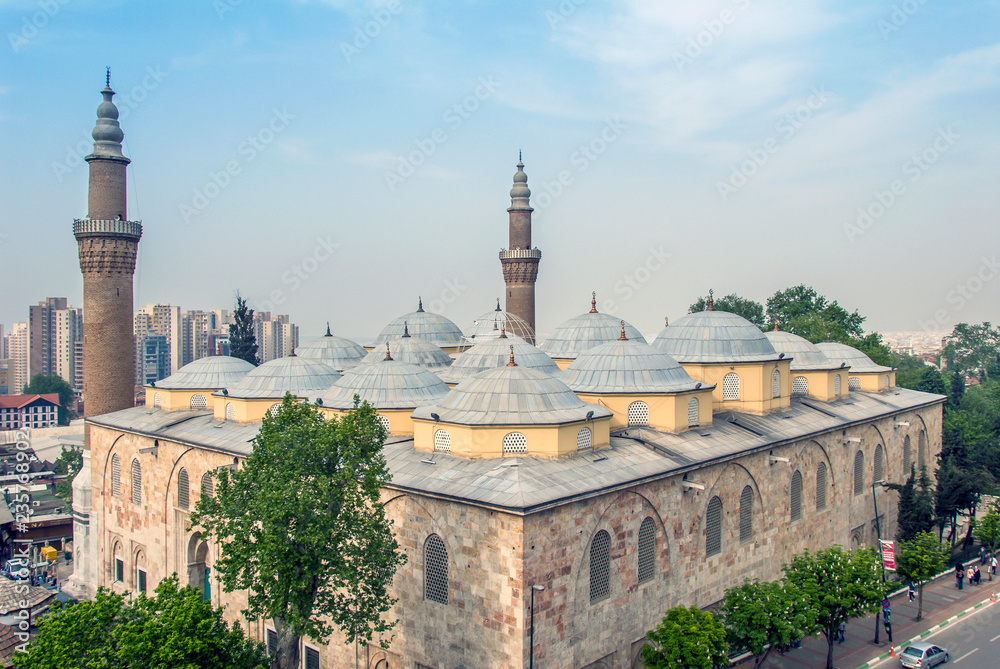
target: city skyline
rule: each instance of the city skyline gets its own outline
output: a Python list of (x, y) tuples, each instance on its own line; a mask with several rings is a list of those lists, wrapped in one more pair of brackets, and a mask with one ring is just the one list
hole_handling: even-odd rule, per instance
[(24, 306), (58, 294), (83, 303), (71, 220), (86, 216), (88, 138), (109, 64), (129, 159), (129, 219), (143, 219), (134, 304), (158, 302), (232, 308), (234, 290), (241, 290), (255, 309), (288, 314), (312, 338), (330, 321), (335, 333), (364, 340), (422, 300), (464, 329), (504, 294), (497, 252), (507, 241), (506, 211), (518, 150), (523, 150), (534, 215), (534, 244), (545, 252), (537, 286), (539, 335), (589, 308), (590, 291), (598, 291), (598, 306), (651, 334), (710, 289), (763, 301), (777, 290), (803, 283), (867, 317), (866, 330), (948, 329), (954, 322), (994, 320), (997, 229), (987, 226), (1000, 201), (995, 182), (997, 80), (1000, 46), (989, 29), (999, 13), (995, 3), (839, 5), (813, 1), (791, 9), (772, 2), (721, 2), (681, 8), (631, 3), (470, 4), (446, 9), (418, 3), (275, 2), (266, 7), (221, 0), (166, 8), (3, 2), (9, 66), (0, 80), (0, 117), (8, 156), (0, 175), (8, 216), (0, 231), (0, 256), (10, 278), (0, 323), (23, 321)]

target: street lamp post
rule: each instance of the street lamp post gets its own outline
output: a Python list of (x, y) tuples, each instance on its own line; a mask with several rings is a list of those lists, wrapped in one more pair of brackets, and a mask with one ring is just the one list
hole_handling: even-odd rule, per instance
[[(886, 482), (882, 479), (873, 482), (872, 487), (873, 501), (874, 505), (877, 536), (879, 543), (879, 553), (881, 568), (882, 582), (885, 583), (885, 568), (881, 558), (881, 535), (876, 493), (876, 486), (884, 486)], [(879, 646), (879, 629), (881, 613), (881, 606), (876, 610), (874, 644)]]
[(545, 589), (543, 585), (536, 585), (531, 585), (530, 624), (529, 660), (529, 669), (533, 669), (533, 657), (534, 635), (534, 613), (535, 609), (534, 604), (535, 591), (541, 592)]

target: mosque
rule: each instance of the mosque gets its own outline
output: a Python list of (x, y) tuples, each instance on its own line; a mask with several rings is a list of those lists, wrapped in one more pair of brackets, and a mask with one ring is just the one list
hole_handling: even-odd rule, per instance
[[(347, 646), (335, 636), (326, 645), (303, 640), (303, 666), (312, 669), (354, 666), (356, 654), (366, 669), (470, 669), (525, 667), (611, 669), (637, 668), (645, 634), (675, 604), (709, 607), (745, 578), (775, 579), (792, 554), (837, 543), (850, 547), (874, 544), (877, 532), (894, 535), (896, 496), (877, 483), (900, 482), (912, 463), (931, 467), (941, 448), (942, 397), (895, 387), (895, 373), (843, 344), (816, 344), (784, 331), (763, 332), (742, 317), (712, 308), (675, 319), (649, 343), (624, 319), (597, 310), (596, 296), (569, 293), (582, 310), (540, 342), (535, 339), (535, 287), (542, 252), (531, 246), (530, 192), (520, 160), (511, 192), (508, 247), (500, 252), (506, 299), (464, 329), (442, 316), (418, 309), (391, 320), (367, 348), (330, 332), (287, 356), (256, 367), (230, 357), (201, 358), (145, 390), (146, 406), (134, 407), (96, 385), (98, 413), (87, 416), (85, 468), (74, 484), (76, 586), (84, 592), (103, 586), (122, 593), (148, 590), (175, 571), (257, 639), (273, 641), (271, 622), (242, 618), (245, 594), (222, 592), (212, 573), (219, 547), (205, 541), (188, 519), (200, 496), (213, 494), (212, 471), (241, 466), (265, 416), (276, 409), (286, 392), (332, 416), (351, 411), (355, 393), (373, 405), (388, 433), (384, 451), (392, 477), (382, 496), (407, 562), (393, 579), (396, 627), (389, 648)], [(91, 163), (91, 217), (76, 221), (83, 269), (101, 276), (84, 287), (109, 285), (102, 272), (131, 288), (131, 270), (99, 264), (115, 249), (135, 250), (142, 225), (124, 221), (124, 159), (112, 89), (104, 88)], [(94, 290), (93, 304), (120, 296)], [(122, 198), (117, 208), (100, 204), (110, 196)], [(131, 387), (131, 375), (112, 380)]]

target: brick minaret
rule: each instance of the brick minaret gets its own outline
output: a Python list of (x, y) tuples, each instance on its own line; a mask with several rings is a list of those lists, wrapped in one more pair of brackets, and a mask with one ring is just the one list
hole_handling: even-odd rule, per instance
[(535, 320), (535, 287), (541, 251), (531, 248), (531, 215), (533, 210), (529, 204), (530, 190), (527, 185), (527, 178), (520, 157), (510, 193), (512, 206), (507, 210), (509, 214), (509, 248), (501, 250), (499, 256), (501, 261), (506, 288), (506, 311), (521, 318), (531, 326), (532, 334), (530, 343), (534, 344)]
[(84, 378), (83, 391), (85, 416), (94, 416), (134, 406), (133, 279), (138, 244), (142, 231), (141, 223), (127, 220), (126, 199), (126, 168), (130, 161), (122, 153), (123, 134), (118, 121), (119, 112), (112, 101), (114, 95), (108, 74), (106, 86), (101, 92), (104, 99), (98, 108), (96, 125), (93, 131), (94, 152), (85, 159), (89, 164), (88, 217), (74, 220), (74, 234), (78, 242), (80, 264), (84, 283)]

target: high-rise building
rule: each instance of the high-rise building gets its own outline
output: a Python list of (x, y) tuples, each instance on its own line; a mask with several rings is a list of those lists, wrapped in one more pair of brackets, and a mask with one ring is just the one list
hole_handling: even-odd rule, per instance
[(181, 338), (181, 318), (180, 307), (172, 306), (168, 304), (149, 304), (134, 313), (134, 334), (137, 339), (148, 334), (162, 335), (167, 338), (169, 349), (170, 370), (172, 374), (183, 365)]
[(170, 375), (170, 347), (166, 336), (155, 334), (148, 334), (137, 339), (137, 385), (148, 386)]
[(29, 307), (27, 375), (28, 380), (38, 374), (61, 376), (79, 396), (83, 389), (77, 385), (77, 372), (84, 362), (78, 354), (76, 343), (83, 340), (83, 310), (69, 306), (67, 298), (51, 298)]
[[(541, 251), (531, 247), (531, 216), (533, 209), (528, 202), (531, 192), (527, 185), (527, 177), (524, 171), (520, 156), (510, 193), (512, 205), (508, 208), (509, 218), (509, 247), (500, 251), (500, 257), (506, 288), (506, 311), (522, 319), (530, 325), (532, 333), (536, 332), (535, 311), (535, 288)], [(529, 343), (535, 344), (531, 335)]]
[(271, 319), (270, 312), (255, 312), (254, 317), (255, 336), (258, 346), (258, 356), (261, 363), (289, 355), (299, 343), (299, 329), (297, 325), (290, 323), (289, 315), (278, 315)]
[(8, 394), (20, 394), (29, 381), (28, 372), (28, 323), (14, 323), (11, 332), (6, 338), (9, 363), (8, 370)]

